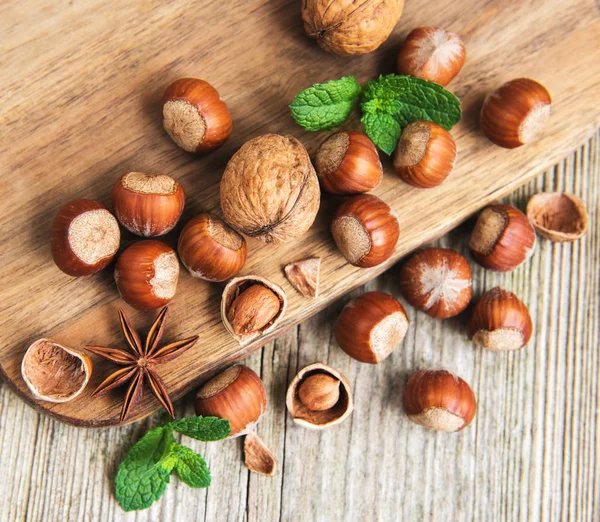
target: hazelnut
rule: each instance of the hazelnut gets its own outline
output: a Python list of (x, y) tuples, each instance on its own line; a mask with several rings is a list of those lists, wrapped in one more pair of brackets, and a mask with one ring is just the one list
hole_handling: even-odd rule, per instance
[(411, 305), (433, 317), (441, 319), (452, 317), (462, 312), (468, 305), (472, 296), (472, 273), (468, 261), (459, 253), (450, 249), (436, 248), (425, 248), (410, 257), (400, 270), (400, 286), (402, 294)]
[(49, 339), (38, 339), (27, 350), (22, 361), (21, 370), (23, 379), (36, 399), (56, 403), (61, 403), (69, 401), (80, 395), (88, 383), (92, 372), (92, 364), (89, 356), (78, 350), (65, 347)]
[(229, 332), (239, 343), (248, 342), (272, 331), (281, 320), (287, 307), (287, 299), (282, 288), (266, 279), (256, 276), (246, 276), (232, 279), (227, 285), (224, 290), (221, 303), (221, 315), (225, 327)]
[(318, 297), (319, 292), (320, 272), (321, 258), (309, 258), (289, 264), (284, 267), (285, 276), (288, 280), (300, 294), (307, 298), (313, 298)]
[(351, 197), (341, 204), (335, 214), (331, 227), (333, 237), (339, 249), (348, 262), (358, 267), (371, 267), (381, 264), (393, 255), (400, 233), (399, 225), (397, 219), (388, 205), (380, 199), (372, 195), (365, 194)]
[(320, 200), (320, 191), (317, 177), (307, 152), (301, 143), (292, 137), (270, 134), (255, 138), (247, 142), (236, 152), (227, 165), (220, 184), (221, 207), (225, 218), (235, 229), (248, 236), (257, 238), (268, 243), (281, 243), (301, 236), (312, 224), (319, 208)]
[(364, 134), (353, 131), (346, 131), (333, 134), (322, 143), (315, 157), (315, 167), (322, 189), (331, 194), (342, 195), (349, 195), (367, 192), (377, 187), (381, 181), (384, 174), (377, 150), (373, 142)]
[(300, 400), (304, 406), (313, 411), (322, 411), (332, 408), (338, 402), (340, 394), (340, 381), (336, 378), (330, 375), (317, 373), (309, 376), (299, 385), (298, 394)]
[(530, 258), (533, 253), (536, 243), (536, 236), (533, 228), (525, 215), (513, 206), (502, 204), (494, 204), (484, 209), (478, 217), (469, 241), (469, 249), (474, 260), (485, 268), (502, 272), (514, 270)]
[(356, 3), (340, 0), (304, 0), (302, 7), (302, 16), (306, 33), (311, 37), (316, 39), (320, 47), (326, 51), (342, 55), (358, 55), (371, 52), (378, 48), (390, 35), (401, 16), (405, 0), (379, 0), (371, 2), (364, 2), (357, 7)]
[(346, 305), (339, 318), (335, 328), (335, 336), (338, 343), (348, 355), (361, 362), (373, 364), (377, 364), (384, 360), (403, 339), (408, 327), (408, 321), (405, 310), (395, 298), (388, 294), (381, 292), (374, 291), (364, 293)]
[(530, 340), (534, 328), (526, 305), (514, 294), (497, 287), (484, 293), (474, 308), (467, 327), (467, 335), (474, 343), (491, 350), (496, 351), (517, 350), (523, 348)]
[(460, 431), (470, 424), (476, 413), (476, 400), (473, 390), (465, 381), (446, 370), (422, 370), (412, 375), (405, 390), (403, 400), (404, 409), (410, 420), (417, 424), (433, 430), (451, 432)]
[(214, 416), (229, 420), (231, 429), (230, 438), (246, 434), (258, 423), (267, 406), (267, 395), (263, 384), (260, 378), (253, 370), (243, 365), (237, 365), (231, 367), (209, 380), (197, 391), (195, 399), (195, 411), (197, 415), (208, 416)]
[(118, 250), (120, 242), (120, 233), (118, 223), (114, 216), (101, 204), (95, 201), (86, 199), (80, 199), (71, 202), (62, 207), (53, 220), (52, 229), (51, 249), (53, 258), (58, 268), (67, 274), (75, 277), (93, 274), (101, 270), (111, 262)]
[(430, 27), (420, 27), (411, 31), (398, 54), (397, 61), (398, 74), (414, 76), (446, 86), (460, 71), (465, 61), (466, 55), (466, 49), (460, 37), (456, 34), (440, 28)]
[(506, 83), (488, 95), (483, 104), (480, 117), (481, 128), (485, 135), (495, 144), (505, 148), (515, 148), (535, 140), (540, 136), (550, 116), (551, 104), (551, 96), (545, 87), (536, 81), (526, 78), (519, 78)]
[(128, 247), (118, 258), (115, 269), (115, 280), (119, 291), (124, 301), (131, 306), (139, 310), (151, 310), (159, 308), (169, 303), (175, 295), (179, 272), (179, 263), (174, 250), (164, 243), (157, 240), (143, 240), (135, 243)]
[(122, 176), (115, 184), (112, 195), (112, 205), (118, 220), (129, 231), (140, 236), (151, 237), (164, 235), (174, 228), (178, 221), (184, 208), (185, 200), (184, 190), (177, 182), (167, 175), (159, 174), (152, 175), (136, 172), (131, 172)]
[(554, 242), (571, 242), (582, 238), (586, 233), (588, 226), (588, 217), (584, 202), (572, 193), (540, 193), (533, 196), (527, 204), (527, 217), (539, 235)]
[(247, 247), (245, 239), (225, 222), (213, 215), (204, 213), (197, 216), (188, 221), (181, 232), (178, 243), (178, 252), (181, 260), (192, 276), (215, 282), (223, 281), (236, 275), (245, 264), (247, 256)]
[(175, 81), (168, 86), (163, 96), (163, 124), (165, 129), (174, 142), (185, 151), (193, 153), (204, 153), (220, 147), (230, 135), (232, 128), (232, 121), (230, 113), (226, 105), (221, 99), (217, 90), (204, 80), (189, 78), (182, 78)]
[(245, 464), (249, 470), (263, 475), (271, 477), (275, 475), (277, 464), (275, 457), (272, 452), (256, 434), (252, 433), (248, 433), (244, 439), (244, 446)]
[(428, 121), (417, 121), (408, 125), (403, 129), (394, 158), (394, 166), (397, 172), (403, 180), (413, 186), (420, 188), (430, 188), (441, 184), (453, 171), (457, 157), (456, 145), (450, 133), (439, 125)]
[(324, 429), (339, 423), (349, 416), (353, 409), (353, 404), (350, 385), (344, 376), (336, 370), (322, 363), (314, 363), (300, 370), (289, 385), (286, 396), (286, 406), (294, 421), (301, 426), (313, 429)]

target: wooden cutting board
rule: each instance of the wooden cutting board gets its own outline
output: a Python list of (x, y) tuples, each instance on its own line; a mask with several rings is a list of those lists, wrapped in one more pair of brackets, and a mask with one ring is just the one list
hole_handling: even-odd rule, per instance
[[(191, 391), (213, 373), (241, 359), (277, 335), (320, 310), (344, 294), (386, 270), (408, 252), (446, 232), (490, 202), (505, 195), (566, 155), (600, 126), (600, 14), (594, 0), (572, 1), (567, 9), (560, 0), (512, 1), (408, 1), (402, 19), (389, 39), (377, 52), (361, 57), (341, 57), (325, 53), (303, 33), (299, 1), (102, 2), (98, 1), (10, 0), (0, 5), (0, 146), (3, 212), (0, 217), (2, 284), (0, 327), (0, 369), (5, 381), (31, 405), (63, 421), (90, 428), (117, 425), (123, 394), (118, 392), (93, 400), (89, 394), (114, 366), (95, 357), (92, 379), (85, 393), (68, 404), (35, 402), (20, 376), (20, 361), (31, 341), (44, 336), (74, 347), (90, 344), (125, 346), (118, 327), (117, 309), (125, 308), (137, 328), (148, 328), (156, 313), (135, 312), (120, 301), (110, 268), (93, 276), (73, 280), (58, 270), (52, 262), (49, 245), (51, 221), (58, 209), (69, 200), (85, 197), (109, 204), (111, 188), (120, 175), (131, 170), (169, 173), (185, 187), (188, 197), (182, 223), (201, 211), (218, 211), (218, 183), (227, 161), (245, 140), (267, 132), (293, 134), (313, 153), (326, 133), (308, 133), (293, 123), (287, 106), (298, 92), (312, 84), (352, 74), (362, 83), (381, 73), (394, 72), (395, 53), (410, 29), (429, 24), (457, 31), (469, 49), (466, 65), (450, 86), (463, 102), (464, 118), (452, 131), (460, 154), (456, 170), (443, 186), (428, 190), (413, 189), (394, 176), (390, 160), (382, 155), (386, 179), (374, 193), (390, 204), (398, 215), (402, 234), (394, 257), (374, 269), (357, 269), (346, 263), (334, 246), (327, 228), (337, 200), (325, 196), (316, 223), (302, 239), (276, 247), (249, 240), (249, 259), (241, 274), (259, 274), (285, 287), (290, 307), (279, 329), (267, 337), (241, 347), (226, 332), (218, 316), (222, 286), (195, 280), (182, 270), (176, 297), (170, 307), (165, 339), (200, 334), (198, 345), (159, 369), (174, 400)], [(234, 121), (233, 135), (223, 148), (205, 157), (194, 157), (177, 148), (161, 128), (160, 96), (167, 84), (181, 76), (201, 77), (215, 86), (229, 105)], [(489, 143), (477, 128), (478, 113), (485, 93), (509, 79), (529, 75), (545, 84), (553, 95), (553, 115), (542, 140), (516, 150), (504, 150)], [(286, 263), (311, 256), (322, 257), (321, 296), (315, 300), (304, 300), (286, 281), (281, 269)], [(148, 392), (130, 421), (142, 419), (160, 406)], [(174, 246), (181, 225), (165, 239)], [(360, 129), (356, 115), (348, 126)], [(123, 248), (136, 238), (126, 234)]]

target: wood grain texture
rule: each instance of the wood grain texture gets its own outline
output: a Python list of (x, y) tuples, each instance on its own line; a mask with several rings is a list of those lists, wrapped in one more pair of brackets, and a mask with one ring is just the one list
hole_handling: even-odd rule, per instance
[[(567, 190), (580, 195), (587, 202), (591, 217), (589, 234), (581, 242), (559, 245), (541, 239), (531, 261), (511, 274), (490, 273), (474, 265), (474, 297), (497, 285), (517, 293), (528, 305), (535, 324), (534, 337), (524, 350), (512, 353), (495, 353), (478, 349), (466, 339), (465, 315), (438, 322), (406, 305), (410, 323), (407, 339), (382, 363), (376, 367), (352, 361), (336, 344), (332, 327), (346, 301), (366, 290), (384, 290), (398, 296), (397, 268), (347, 296), (244, 360), (262, 376), (269, 396), (269, 405), (257, 431), (277, 455), (279, 472), (272, 479), (250, 473), (244, 468), (241, 439), (206, 444), (182, 437), (183, 441), (205, 456), (213, 473), (213, 484), (206, 490), (192, 490), (174, 477), (162, 499), (145, 512), (125, 514), (115, 502), (112, 483), (118, 463), (144, 431), (158, 422), (159, 414), (137, 424), (106, 430), (85, 430), (66, 425), (32, 410), (0, 381), (0, 460), (4, 479), (0, 483), (0, 521), (77, 520), (110, 522), (139, 520), (217, 521), (386, 521), (402, 520), (507, 522), (596, 521), (600, 519), (600, 351), (600, 208), (599, 136), (507, 199), (523, 209), (530, 196), (538, 191)], [(473, 386), (480, 406), (472, 425), (459, 434), (435, 434), (411, 423), (401, 411), (401, 397), (408, 377), (414, 370), (441, 366), (455, 371)], [(285, 388), (299, 369), (316, 361), (326, 362), (345, 374), (354, 389), (355, 411), (344, 423), (323, 432), (313, 432), (295, 425), (285, 410)], [(473, 219), (434, 244), (465, 251)], [(189, 396), (176, 404), (177, 417), (193, 415), (193, 399)]]
[[(468, 49), (468, 63), (451, 87), (463, 101), (464, 119), (453, 131), (459, 151), (458, 169), (442, 186), (426, 191), (411, 188), (391, 174), (391, 161), (385, 160), (385, 180), (376, 191), (398, 214), (402, 233), (393, 259), (375, 269), (355, 269), (344, 262), (330, 239), (328, 225), (336, 200), (326, 197), (315, 226), (302, 239), (277, 247), (249, 241), (249, 260), (242, 273), (262, 275), (287, 288), (290, 304), (285, 321), (268, 337), (239, 348), (218, 320), (220, 286), (199, 282), (182, 273), (165, 338), (201, 334), (198, 345), (171, 364), (162, 375), (175, 400), (198, 385), (209, 373), (240, 359), (357, 286), (382, 273), (407, 252), (451, 229), (486, 203), (505, 195), (569, 153), (600, 125), (600, 83), (594, 73), (600, 62), (600, 14), (593, 0), (574, 0), (566, 10), (559, 1), (501, 2), (472, 1), (468, 10), (459, 2), (409, 2), (395, 33), (377, 52), (363, 57), (343, 58), (322, 52), (303, 32), (298, 2), (167, 2), (75, 2), (12, 0), (0, 5), (1, 54), (0, 117), (4, 129), (0, 141), (5, 211), (0, 219), (3, 297), (0, 324), (0, 370), (15, 390), (32, 402), (18, 371), (22, 355), (30, 342), (45, 335), (67, 345), (121, 343), (115, 311), (121, 306), (110, 271), (76, 281), (60, 273), (51, 262), (48, 244), (51, 218), (63, 203), (82, 196), (108, 202), (113, 183), (126, 171), (167, 172), (184, 185), (189, 198), (182, 223), (200, 211), (218, 209), (218, 182), (228, 158), (247, 139), (267, 132), (290, 133), (300, 138), (312, 154), (325, 135), (305, 133), (291, 121), (287, 105), (297, 92), (311, 84), (353, 73), (361, 83), (393, 68), (395, 53), (407, 32), (418, 25), (439, 25), (462, 34)], [(201, 159), (180, 151), (166, 136), (160, 124), (160, 96), (166, 85), (179, 76), (199, 76), (216, 86), (228, 104), (234, 118), (233, 136), (223, 148)], [(477, 129), (477, 114), (485, 93), (508, 79), (530, 75), (545, 84), (554, 96), (553, 115), (544, 137), (532, 145), (508, 152), (489, 143)], [(122, 396), (118, 392), (90, 402), (90, 393), (108, 371), (109, 364), (97, 360), (89, 388), (75, 401), (60, 405), (36, 404), (61, 420), (91, 426), (117, 424)], [(291, 261), (314, 255), (323, 257), (321, 298), (307, 303), (285, 282), (281, 267)], [(158, 402), (148, 393), (131, 421), (157, 410)], [(148, 313), (132, 313), (132, 323), (141, 328), (152, 323)], [(173, 245), (179, 229), (167, 237)], [(126, 235), (123, 247), (135, 238)], [(359, 127), (356, 116), (349, 126)]]

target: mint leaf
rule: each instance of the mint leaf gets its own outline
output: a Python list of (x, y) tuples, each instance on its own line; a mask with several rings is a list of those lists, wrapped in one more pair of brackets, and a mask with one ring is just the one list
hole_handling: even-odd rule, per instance
[(207, 465), (203, 458), (188, 447), (176, 444), (175, 463), (175, 469), (181, 481), (191, 487), (198, 488), (202, 488), (210, 486), (211, 480), (211, 475)]
[(225, 438), (231, 433), (229, 420), (222, 419), (215, 417), (207, 417), (197, 416), (170, 422), (168, 426), (172, 429), (182, 434), (201, 441), (217, 441)]
[(171, 430), (159, 427), (151, 430), (131, 448), (125, 459), (120, 465), (115, 479), (116, 493), (117, 500), (125, 511), (137, 510), (147, 508), (156, 500), (162, 496), (169, 481), (171, 472), (175, 463), (174, 459), (169, 459), (170, 448), (174, 440)]
[[(363, 115), (361, 119), (368, 135), (384, 152), (391, 155), (397, 144), (401, 129), (410, 123), (419, 120), (428, 120), (440, 125), (448, 130), (461, 119), (462, 114), (459, 100), (454, 94), (448, 91), (438, 84), (410, 76), (401, 76), (392, 74), (387, 76), (381, 76), (376, 80), (369, 81), (365, 86), (361, 98), (361, 108)], [(393, 116), (393, 122), (388, 116)]]
[(338, 80), (332, 80), (325, 84), (316, 84), (298, 94), (294, 100), (289, 106), (295, 121), (307, 130), (312, 131), (325, 130), (341, 125), (348, 117), (356, 103), (362, 88), (352, 75)]

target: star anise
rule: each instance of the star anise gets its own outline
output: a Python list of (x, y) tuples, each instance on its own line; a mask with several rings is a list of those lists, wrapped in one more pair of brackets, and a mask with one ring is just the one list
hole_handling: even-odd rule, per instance
[(100, 396), (130, 381), (125, 397), (119, 422), (125, 421), (143, 394), (144, 379), (148, 382), (151, 390), (170, 415), (174, 417), (174, 410), (164, 382), (156, 372), (155, 366), (174, 359), (196, 343), (198, 335), (159, 347), (159, 342), (163, 333), (168, 308), (164, 307), (161, 311), (149, 331), (144, 344), (123, 311), (119, 310), (120, 321), (124, 336), (131, 351), (113, 347), (85, 346), (91, 352), (114, 362), (124, 367), (113, 373), (100, 384), (91, 396)]

